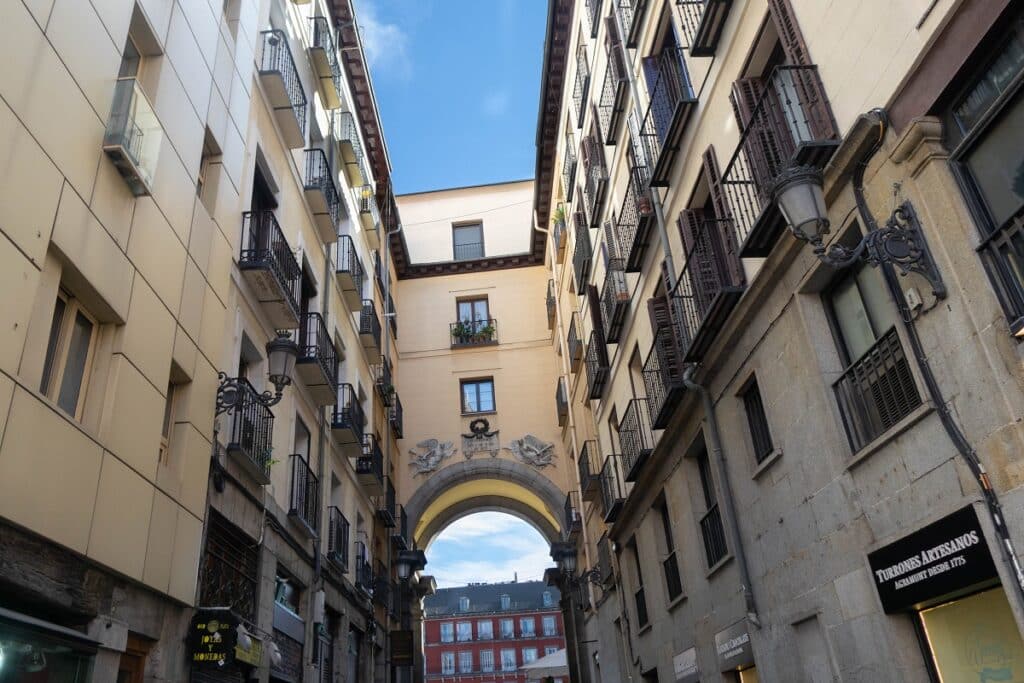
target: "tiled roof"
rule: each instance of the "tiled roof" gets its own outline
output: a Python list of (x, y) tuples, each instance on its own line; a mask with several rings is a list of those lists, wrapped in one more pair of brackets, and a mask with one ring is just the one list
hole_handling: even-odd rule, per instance
[[(558, 610), (559, 591), (542, 581), (531, 581), (488, 584), (480, 584), (438, 589), (434, 595), (426, 597), (424, 602), (426, 617), (489, 612), (537, 610), (542, 609)], [(508, 595), (510, 599), (510, 606), (508, 610), (501, 610), (501, 595)], [(469, 597), (469, 610), (459, 610), (459, 602), (462, 597)], [(545, 609), (543, 595), (546, 590), (551, 596), (551, 605)]]

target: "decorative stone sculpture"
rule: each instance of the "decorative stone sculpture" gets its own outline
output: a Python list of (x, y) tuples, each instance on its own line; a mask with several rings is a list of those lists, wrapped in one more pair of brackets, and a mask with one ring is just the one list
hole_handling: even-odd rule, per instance
[(489, 431), (489, 420), (482, 418), (476, 418), (470, 424), (471, 434), (462, 434), (462, 448), (464, 456), (467, 460), (477, 453), (487, 453), (492, 457), (496, 457), (501, 448), (498, 436), (500, 430)]
[(410, 448), (409, 453), (412, 458), (409, 464), (417, 469), (414, 475), (428, 474), (437, 471), (444, 459), (454, 456), (456, 449), (451, 441), (442, 442), (437, 439), (428, 439), (417, 443), (415, 450)]
[(554, 444), (545, 442), (531, 434), (527, 434), (522, 439), (512, 440), (506, 448), (520, 461), (538, 468), (543, 468), (552, 464), (555, 457)]

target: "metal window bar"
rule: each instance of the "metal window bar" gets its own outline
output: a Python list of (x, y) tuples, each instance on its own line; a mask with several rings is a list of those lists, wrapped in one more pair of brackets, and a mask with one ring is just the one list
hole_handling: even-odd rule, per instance
[(757, 382), (753, 381), (747, 387), (742, 396), (753, 446), (755, 459), (759, 465), (774, 450), (762, 399)]
[(455, 347), (467, 346), (486, 345), (497, 342), (497, 321), (493, 318), (481, 320), (467, 320), (450, 323), (451, 345)]
[(599, 19), (603, 0), (587, 0), (585, 3), (589, 29), (591, 38), (596, 37), (599, 29), (600, 23)]
[(582, 337), (583, 331), (579, 313), (574, 311), (572, 314), (568, 333), (567, 344), (568, 352), (570, 359), (570, 365), (572, 372), (578, 372), (583, 358), (584, 348)]
[(337, 110), (334, 114), (334, 130), (339, 141), (346, 142), (351, 146), (355, 161), (363, 178), (367, 177), (365, 170), (365, 156), (360, 138), (358, 125), (353, 114), (348, 111)]
[(618, 434), (622, 453), (621, 453), (627, 481), (635, 481), (641, 468), (654, 448), (654, 438), (651, 426), (649, 403), (646, 398), (634, 398), (628, 402), (627, 407), (620, 422)]
[(286, 93), (297, 118), (301, 132), (305, 137), (306, 127), (306, 115), (307, 101), (295, 63), (291, 53), (286, 34), (281, 29), (273, 29), (261, 32), (262, 50), (261, 73), (274, 72), (279, 73), (283, 81)]
[(603, 325), (604, 336), (606, 343), (618, 343), (624, 328), (624, 323), (631, 299), (631, 292), (628, 286), (623, 260), (618, 258), (610, 258), (607, 263), (604, 282), (600, 298), (601, 304), (601, 318)]
[(341, 567), (343, 571), (347, 571), (349, 560), (349, 549), (350, 523), (338, 507), (332, 505), (329, 509), (329, 517), (328, 556)]
[(668, 598), (673, 600), (681, 595), (683, 591), (678, 562), (674, 549), (662, 562), (665, 579)]
[(565, 538), (569, 539), (573, 539), (580, 533), (582, 526), (582, 521), (578, 499), (578, 493), (575, 491), (570, 491), (566, 496), (564, 504), (564, 512), (563, 521)]
[(555, 283), (553, 279), (549, 279), (548, 282), (546, 295), (545, 299), (549, 330), (551, 329), (555, 320), (556, 308)]
[(667, 173), (662, 157), (669, 147), (674, 144), (673, 138), (678, 136), (685, 107), (695, 104), (696, 100), (685, 62), (683, 48), (677, 47), (663, 52), (657, 59), (657, 73), (650, 95), (649, 105), (640, 129), (640, 141), (644, 148), (645, 156), (651, 167), (652, 176), (660, 178), (659, 184), (667, 184), (665, 177)]
[(340, 385), (338, 394), (339, 398), (334, 408), (332, 419), (332, 425), (336, 428), (349, 428), (353, 430), (360, 442), (362, 442), (364, 425), (366, 421), (364, 412), (355, 390), (351, 384), (345, 383)]
[(356, 586), (368, 593), (372, 590), (373, 582), (373, 575), (372, 566), (369, 561), (367, 549), (364, 541), (355, 541)]
[(480, 259), (484, 258), (484, 249), (483, 242), (473, 242), (471, 243), (457, 244), (453, 246), (454, 260), (460, 261)]
[(348, 235), (340, 235), (335, 245), (335, 266), (336, 272), (345, 272), (349, 273), (356, 284), (360, 292), (362, 291), (362, 285), (365, 276), (365, 272), (354, 243), (353, 239)]
[(590, 82), (590, 71), (586, 53), (586, 49), (585, 45), (581, 43), (577, 49), (576, 70), (575, 84), (573, 94), (574, 109), (576, 114), (577, 126), (582, 128), (586, 112), (586, 107)]
[(585, 500), (591, 500), (600, 495), (601, 487), (600, 483), (601, 465), (599, 446), (597, 440), (588, 440), (583, 443), (580, 451), (577, 464), (582, 495)]
[(600, 96), (597, 107), (599, 128), (603, 143), (610, 146), (616, 143), (616, 132), (618, 124), (626, 110), (628, 82), (624, 54), (620, 43), (612, 46), (609, 54)]
[(625, 271), (630, 272), (638, 272), (641, 268), (646, 247), (648, 242), (650, 222), (653, 215), (653, 206), (649, 192), (647, 178), (647, 168), (643, 166), (636, 166), (631, 169), (628, 183), (619, 214), (614, 224), (614, 253), (625, 259)]
[(243, 213), (243, 233), (239, 264), (242, 269), (268, 269), (285, 294), (287, 303), (298, 317), (301, 288), (301, 270), (272, 210), (263, 211)]
[(256, 617), (256, 601), (258, 581), (259, 545), (215, 511), (211, 510), (209, 514), (208, 530), (199, 573), (200, 594), (199, 603), (205, 607), (228, 607), (238, 616), (252, 624)]
[(381, 220), (379, 207), (371, 185), (364, 185), (357, 189), (357, 202), (360, 214), (369, 214), (375, 227), (380, 225)]
[(713, 56), (720, 37), (733, 0), (675, 0), (681, 29), (681, 42), (690, 52), (692, 57), (704, 57)]
[(667, 427), (669, 420), (685, 389), (682, 379), (685, 367), (682, 361), (683, 355), (677, 341), (678, 337), (674, 325), (661, 325), (655, 332), (653, 343), (643, 367), (642, 373), (650, 410), (652, 429), (662, 429)]
[(881, 336), (870, 349), (848, 367), (833, 385), (844, 421), (851, 447), (855, 453), (904, 418), (921, 404), (921, 398), (895, 326)]
[(343, 94), (341, 67), (338, 58), (332, 28), (328, 19), (322, 16), (311, 17), (312, 27), (312, 38), (311, 43), (312, 47), (322, 49), (326, 56), (331, 72), (332, 80), (339, 97)]
[(719, 506), (716, 501), (700, 520), (700, 524), (707, 562), (709, 568), (714, 566), (725, 557), (728, 551), (726, 539)]
[(305, 187), (319, 189), (323, 194), (333, 224), (337, 226), (341, 216), (341, 200), (334, 179), (334, 174), (324, 151), (318, 148), (310, 148), (305, 150)]
[(557, 418), (559, 427), (564, 427), (568, 420), (569, 406), (568, 392), (565, 377), (559, 377), (556, 384), (556, 392), (555, 397)]
[(396, 393), (393, 382), (393, 374), (391, 362), (386, 358), (382, 356), (380, 363), (374, 366), (375, 380), (375, 386), (385, 407), (391, 407)]
[(395, 437), (399, 439), (403, 438), (404, 431), (403, 428), (403, 410), (401, 401), (399, 395), (395, 391), (394, 400), (394, 405), (390, 408), (389, 415), (389, 421)]
[(596, 329), (591, 332), (588, 342), (585, 361), (588, 383), (588, 392), (587, 396), (590, 401), (600, 399), (607, 383), (610, 367), (606, 344), (603, 337), (603, 333)]
[(395, 530), (392, 534), (392, 538), (403, 550), (409, 547), (408, 520), (408, 516), (404, 505), (399, 504), (397, 507), (396, 526)]
[(382, 522), (385, 527), (392, 528), (395, 526), (396, 502), (396, 491), (390, 476), (384, 476), (384, 494), (378, 498), (377, 505), (378, 517)]
[(336, 388), (338, 373), (338, 355), (323, 317), (319, 312), (308, 312), (300, 322), (300, 332), (298, 341), (299, 349), (298, 362), (317, 362), (329, 384)]
[(356, 466), (356, 471), (357, 475), (371, 475), (377, 480), (383, 482), (384, 475), (383, 456), (380, 446), (376, 438), (373, 434), (365, 434), (363, 442), (363, 454), (357, 459)]
[(588, 152), (584, 157), (584, 179), (583, 184), (584, 206), (587, 216), (588, 225), (593, 228), (598, 227), (600, 220), (600, 211), (608, 181), (608, 172), (605, 162), (604, 151), (600, 143), (595, 137), (588, 135), (583, 138), (582, 144)]
[(397, 339), (398, 335), (397, 326), (397, 314), (391, 289), (390, 288), (387, 295), (388, 309), (388, 322), (391, 328), (393, 337)]
[(637, 41), (642, 18), (647, 5), (647, 0), (614, 0), (616, 3), (616, 8), (620, 16), (622, 26), (625, 32), (625, 43), (628, 48), (635, 48), (637, 45)]
[(615, 521), (622, 506), (625, 496), (625, 481), (622, 469), (621, 456), (617, 454), (611, 454), (606, 457), (601, 470), (600, 480), (601, 486), (601, 496), (605, 522), (610, 524)]
[(381, 327), (379, 319), (376, 314), (375, 307), (373, 300), (368, 299), (364, 299), (362, 303), (362, 310), (360, 316), (360, 334), (367, 334), (372, 335), (379, 347), (381, 335)]
[(582, 295), (589, 277), (593, 255), (588, 226), (582, 212), (576, 212), (574, 216), (575, 222), (575, 242), (573, 258), (573, 265), (577, 294)]
[(315, 535), (319, 528), (319, 480), (310, 468), (305, 458), (300, 454), (290, 455), (292, 475), (291, 484), (290, 507), (289, 514), (303, 522)]
[(571, 144), (564, 145), (564, 153), (562, 174), (563, 176), (563, 188), (567, 202), (572, 202), (577, 163), (577, 159), (575, 150)]
[(251, 461), (254, 466), (269, 477), (272, 446), (272, 437), (274, 414), (260, 399), (260, 395), (245, 378), (237, 378), (239, 395), (234, 406), (228, 410), (231, 420), (228, 438), (227, 450), (240, 452)]

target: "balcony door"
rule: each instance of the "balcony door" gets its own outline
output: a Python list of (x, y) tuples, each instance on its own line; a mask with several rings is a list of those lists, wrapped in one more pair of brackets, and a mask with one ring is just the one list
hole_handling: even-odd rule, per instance
[(487, 298), (480, 298), (476, 299), (460, 300), (457, 303), (457, 321), (470, 328), (470, 333), (475, 334), (482, 328), (486, 327), (490, 318), (488, 300)]
[(650, 56), (644, 58), (643, 63), (644, 76), (650, 98), (650, 111), (660, 144), (664, 144), (670, 127), (676, 102), (684, 95), (679, 89), (679, 84), (689, 84), (688, 72), (683, 57), (683, 53), (672, 22), (667, 20), (663, 38)]

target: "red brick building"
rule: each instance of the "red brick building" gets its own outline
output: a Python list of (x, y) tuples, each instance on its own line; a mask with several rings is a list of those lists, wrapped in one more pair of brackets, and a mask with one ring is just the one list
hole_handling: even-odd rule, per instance
[[(539, 581), (489, 584), (479, 584), (441, 589), (425, 600), (424, 633), (424, 653), (427, 681), (433, 683), (527, 683), (528, 679), (517, 671), (520, 666), (565, 647), (564, 632), (557, 589)], [(566, 683), (568, 678), (555, 681)]]

